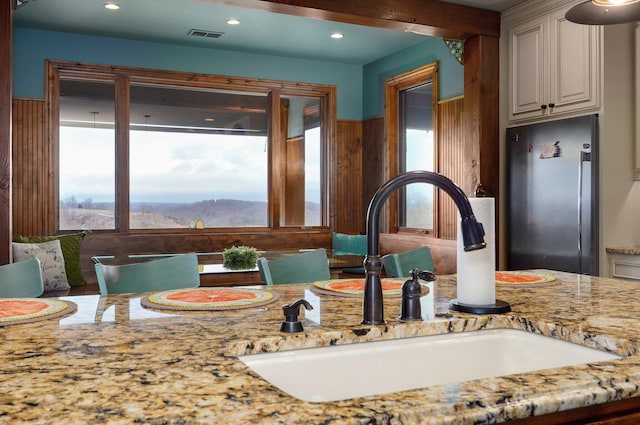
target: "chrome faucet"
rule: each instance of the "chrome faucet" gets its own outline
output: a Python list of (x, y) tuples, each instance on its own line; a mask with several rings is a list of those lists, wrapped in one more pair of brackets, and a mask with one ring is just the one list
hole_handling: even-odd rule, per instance
[(379, 249), (379, 219), (381, 208), (389, 196), (397, 189), (412, 183), (430, 183), (444, 190), (452, 198), (460, 213), (463, 238), (464, 250), (469, 251), (485, 248), (484, 231), (482, 224), (477, 222), (468, 199), (464, 192), (448, 178), (438, 173), (427, 171), (410, 171), (394, 177), (381, 186), (376, 192), (370, 202), (367, 213), (367, 255), (364, 261), (366, 273), (363, 303), (363, 317), (362, 324), (371, 325), (380, 325), (385, 324), (383, 308), (383, 296), (380, 276), (382, 267)]

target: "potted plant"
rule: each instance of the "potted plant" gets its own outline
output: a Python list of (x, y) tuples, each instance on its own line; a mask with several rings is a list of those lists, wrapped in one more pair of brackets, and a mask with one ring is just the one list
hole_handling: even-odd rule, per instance
[(234, 270), (243, 269), (250, 269), (255, 267), (259, 255), (256, 248), (247, 246), (233, 246), (223, 251), (223, 267)]

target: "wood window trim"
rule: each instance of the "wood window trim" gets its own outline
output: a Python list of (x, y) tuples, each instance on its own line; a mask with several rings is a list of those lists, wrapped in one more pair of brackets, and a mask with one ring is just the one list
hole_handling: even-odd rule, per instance
[(124, 122), (129, 123), (130, 109), (130, 89), (129, 82), (125, 76), (118, 76), (116, 79), (115, 108), (115, 138), (121, 142), (115, 144), (116, 165), (115, 198), (115, 228), (116, 232), (128, 230), (130, 225), (130, 166), (129, 125), (120, 125)]
[[(321, 134), (324, 150), (321, 188), (322, 192), (321, 207), (323, 212), (321, 229), (329, 225), (328, 209), (329, 150), (335, 143), (337, 123), (337, 92), (335, 86), (329, 85), (275, 80), (158, 70), (129, 67), (78, 63), (66, 61), (47, 60), (46, 65), (47, 84), (46, 89), (47, 137), (52, 152), (55, 187), (50, 199), (52, 210), (50, 228), (59, 229), (59, 184), (57, 175), (59, 167), (59, 138), (58, 125), (60, 113), (59, 104), (60, 77), (116, 82), (116, 120), (128, 119), (130, 94), (128, 88), (130, 84), (153, 84), (176, 87), (222, 90), (233, 90), (238, 92), (263, 93), (267, 95), (271, 118), (268, 131), (269, 137), (269, 188), (268, 225), (264, 228), (206, 228), (207, 233), (229, 232), (270, 232), (281, 227), (280, 212), (282, 208), (283, 181), (279, 172), (283, 168), (285, 136), (281, 127), (272, 123), (280, 123), (280, 99), (285, 96), (317, 97), (320, 101), (320, 120), (324, 123)], [(116, 221), (114, 233), (178, 233), (203, 232), (199, 229), (129, 229), (129, 179), (128, 168), (129, 156), (128, 143), (129, 139), (128, 126), (116, 126), (116, 136), (120, 142), (116, 143), (117, 172), (116, 193)], [(124, 140), (127, 146), (123, 148)]]
[[(429, 81), (433, 83), (433, 125), (435, 149), (434, 158), (438, 158), (438, 133), (437, 129), (438, 115), (438, 62), (433, 62), (389, 78), (385, 80), (384, 135), (385, 144), (384, 157), (384, 181), (388, 180), (399, 173), (399, 157), (398, 153), (399, 143), (399, 108), (398, 104), (400, 91), (415, 87)], [(437, 237), (438, 221), (438, 213), (434, 215), (433, 233), (420, 231), (420, 229), (400, 228), (398, 218), (398, 195), (395, 191), (389, 198), (384, 213), (388, 219), (381, 221), (385, 227), (383, 231), (389, 233), (408, 232), (424, 234)], [(437, 198), (437, 187), (434, 198), (434, 211), (438, 211)], [(437, 172), (439, 167), (437, 161), (435, 167)]]

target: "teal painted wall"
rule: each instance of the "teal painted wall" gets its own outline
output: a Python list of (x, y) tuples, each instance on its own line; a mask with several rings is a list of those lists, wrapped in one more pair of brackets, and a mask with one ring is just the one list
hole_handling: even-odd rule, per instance
[(340, 119), (362, 120), (362, 66), (342, 63), (317, 61), (212, 49), (181, 46), (140, 41), (65, 33), (15, 27), (13, 35), (13, 96), (19, 98), (44, 98), (45, 74), (45, 60), (50, 59), (167, 70), (214, 74), (335, 85), (337, 89), (337, 112)]
[(386, 78), (434, 61), (439, 61), (440, 89), (439, 97), (443, 99), (463, 94), (463, 68), (450, 53), (440, 38), (427, 38), (421, 43), (364, 66), (266, 55), (129, 40), (14, 27), (13, 40), (13, 97), (44, 99), (45, 75), (45, 60), (49, 59), (156, 69), (258, 78), (335, 85), (337, 89), (337, 111), (339, 119), (358, 120), (381, 116), (384, 108), (383, 89)]
[(425, 41), (379, 60), (365, 65), (363, 71), (363, 118), (367, 119), (382, 116), (384, 112), (384, 83), (387, 78), (400, 74), (429, 63), (438, 61), (439, 77), (439, 99), (445, 99), (462, 95), (464, 90), (464, 68), (449, 51), (441, 38), (426, 38)]

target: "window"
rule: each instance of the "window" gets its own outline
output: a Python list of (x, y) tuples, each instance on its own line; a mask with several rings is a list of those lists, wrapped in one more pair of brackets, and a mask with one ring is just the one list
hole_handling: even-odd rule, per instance
[(320, 127), (316, 126), (305, 131), (305, 169), (304, 173), (305, 177), (305, 198), (306, 202), (305, 215), (305, 226), (317, 226), (321, 225), (322, 212), (321, 207), (321, 196), (322, 192), (321, 187), (322, 180), (321, 163), (319, 153), (321, 149), (321, 136)]
[[(250, 95), (238, 93), (186, 89), (174, 87), (131, 84), (129, 148), (129, 215), (130, 229), (195, 227), (200, 220), (203, 227), (267, 227), (268, 174), (267, 99), (266, 95)], [(244, 105), (244, 110), (241, 114), (232, 108), (228, 111), (217, 105)]]
[(285, 179), (285, 206), (282, 216), (282, 222), (286, 225), (315, 226), (321, 225), (322, 219), (322, 204), (321, 199), (322, 189), (322, 169), (321, 154), (323, 147), (321, 141), (322, 137), (321, 124), (319, 119), (320, 105), (318, 99), (297, 96), (284, 98), (284, 109), (287, 113), (282, 117), (286, 122), (287, 134), (286, 144)]
[(191, 228), (276, 228), (286, 226), (326, 226), (325, 155), (328, 134), (335, 121), (335, 87), (306, 84), (275, 82), (242, 78), (235, 85), (233, 79), (180, 73), (158, 72), (127, 68), (116, 69), (51, 62), (49, 71), (58, 92), (57, 108), (51, 107), (53, 122), (59, 122), (58, 141), (59, 167), (59, 230), (96, 229), (125, 231), (129, 230)]
[(113, 123), (115, 114), (115, 83), (112, 81), (70, 80), (60, 80), (59, 159), (59, 230), (88, 229), (115, 229), (115, 132)]
[[(433, 63), (388, 79), (385, 84), (385, 126), (389, 143), (389, 152), (387, 156), (389, 163), (390, 177), (407, 171), (418, 170), (437, 171), (436, 155), (437, 145), (435, 138), (435, 131), (437, 95), (437, 64)], [(436, 199), (436, 189), (433, 185), (422, 183), (414, 183), (399, 189), (396, 197), (392, 196), (389, 203), (391, 210), (390, 216), (391, 228), (398, 230), (408, 230), (431, 234), (435, 234), (437, 216)]]
[[(432, 82), (402, 90), (399, 94), (399, 155), (399, 172), (403, 172), (415, 170), (435, 171), (434, 153), (433, 106)], [(399, 214), (399, 227), (421, 229), (432, 233), (434, 226), (434, 186), (429, 184), (412, 184), (400, 189)]]

